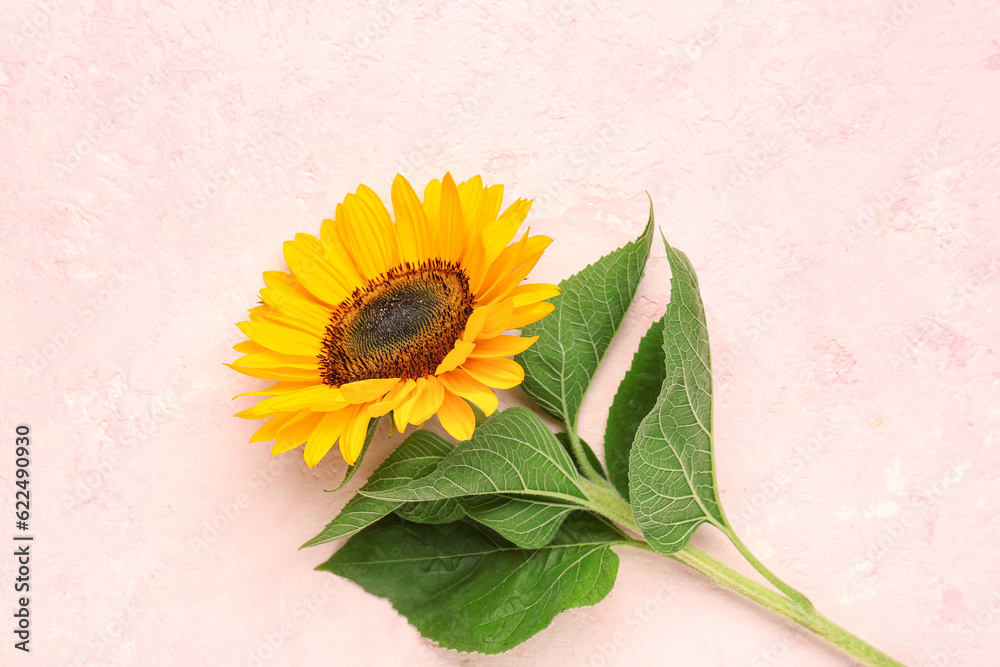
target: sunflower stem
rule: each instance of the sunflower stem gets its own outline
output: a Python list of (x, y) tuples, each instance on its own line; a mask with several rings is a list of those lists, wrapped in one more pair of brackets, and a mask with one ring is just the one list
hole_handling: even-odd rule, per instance
[(612, 486), (603, 480), (595, 483), (588, 480), (582, 480), (582, 487), (585, 493), (590, 500), (590, 509), (613, 521), (621, 527), (625, 527), (630, 534), (641, 535), (641, 532), (636, 524), (631, 507)]
[[(804, 595), (784, 583), (759, 562), (741, 541), (731, 531), (724, 531), (745, 558), (782, 593), (777, 592), (748, 578), (712, 556), (690, 544), (679, 551), (666, 556), (699, 572), (720, 587), (737, 593), (770, 611), (806, 629), (848, 655), (874, 667), (905, 667), (902, 663), (876, 648), (819, 613)], [(635, 520), (629, 503), (612, 487), (606, 483), (584, 481), (583, 487), (588, 496), (592, 510), (616, 522), (630, 534), (638, 535), (640, 539), (631, 539), (624, 545), (659, 554), (651, 545), (641, 539), (642, 533)]]
[[(604, 478), (593, 466), (584, 452), (582, 442), (574, 428), (568, 427), (567, 429), (574, 455), (585, 476), (593, 483), (606, 486), (607, 482)], [(569, 423), (567, 420), (567, 427)]]
[(751, 552), (730, 527), (726, 526), (720, 529), (730, 540), (740, 553), (757, 571), (786, 596), (804, 609), (809, 609), (813, 607), (812, 603), (805, 595), (782, 580), (770, 570)]
[[(784, 596), (763, 586), (734, 570), (709, 554), (689, 544), (684, 548), (669, 557), (701, 573), (722, 588), (735, 592), (776, 614), (806, 629), (848, 655), (859, 660), (864, 664), (876, 667), (905, 667), (902, 663), (853, 634), (821, 614), (812, 606), (804, 607)], [(643, 542), (629, 542), (627, 545), (656, 553), (649, 545)]]

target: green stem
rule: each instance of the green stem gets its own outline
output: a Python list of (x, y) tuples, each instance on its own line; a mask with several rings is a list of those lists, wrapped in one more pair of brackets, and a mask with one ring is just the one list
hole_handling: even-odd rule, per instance
[(596, 483), (581, 479), (581, 488), (590, 500), (589, 508), (625, 528), (632, 534), (639, 536), (642, 534), (635, 522), (632, 510), (630, 506), (607, 481), (601, 480)]
[(789, 598), (805, 609), (811, 609), (813, 605), (806, 596), (780, 579), (757, 559), (736, 534), (730, 526), (719, 526), (720, 530), (727, 535), (733, 544), (750, 564), (764, 577)]
[[(729, 528), (722, 529), (749, 562), (785, 595), (780, 594), (752, 580), (696, 547), (689, 545), (669, 557), (703, 574), (719, 586), (737, 593), (780, 616), (801, 626), (845, 653), (873, 667), (905, 667), (903, 664), (846, 630), (818, 612), (804, 595), (782, 582), (758, 560)], [(592, 509), (635, 534), (642, 535), (629, 505), (608, 483), (593, 484), (584, 480), (583, 487), (590, 500)], [(647, 542), (631, 539), (626, 545), (657, 553)]]
[[(805, 628), (849, 655), (868, 665), (876, 667), (905, 667), (903, 664), (843, 628), (821, 614), (813, 606), (804, 607), (748, 578), (694, 546), (689, 545), (670, 557), (700, 572), (721, 587), (736, 592), (769, 610)], [(629, 544), (646, 550), (654, 551), (648, 544), (639, 542)]]
[(567, 429), (573, 451), (576, 458), (586, 477), (596, 484), (606, 484), (606, 480), (597, 471), (590, 462), (583, 449), (581, 441), (575, 429), (569, 426), (570, 421), (566, 421)]

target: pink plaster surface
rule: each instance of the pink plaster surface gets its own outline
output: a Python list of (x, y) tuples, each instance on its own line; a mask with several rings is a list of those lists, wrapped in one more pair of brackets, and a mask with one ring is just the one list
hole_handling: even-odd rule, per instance
[[(534, 197), (530, 227), (555, 239), (533, 276), (554, 283), (642, 230), (649, 191), (662, 229), (699, 270), (714, 353), (716, 446), (721, 494), (736, 529), (759, 556), (833, 618), (911, 665), (995, 665), (1000, 654), (1000, 359), (1000, 198), (1000, 13), (996, 2), (768, 2), (545, 4), (221, 1), (184, 4), (37, 0), (6, 4), (0, 15), (0, 163), (3, 305), (0, 309), (2, 541), (13, 534), (14, 425), (32, 426), (32, 653), (12, 650), (13, 550), (0, 548), (0, 664), (7, 665), (742, 665), (842, 666), (839, 655), (751, 605), (707, 586), (662, 558), (623, 552), (618, 585), (603, 603), (562, 614), (548, 630), (504, 656), (484, 657), (437, 649), (388, 606), (352, 584), (312, 570), (333, 548), (295, 549), (335, 515), (348, 495), (325, 493), (345, 468), (333, 456), (309, 471), (298, 452), (271, 459), (268, 446), (246, 444), (256, 424), (231, 417), (251, 399), (229, 399), (264, 384), (224, 368), (241, 336), (234, 325), (256, 301), (264, 270), (284, 269), (280, 244), (298, 232), (315, 232), (345, 194), (363, 181), (385, 196), (397, 171), (419, 184), (446, 171), (506, 185), (507, 198)], [(583, 436), (600, 446), (608, 403), (642, 332), (664, 310), (670, 272), (658, 246), (637, 299), (583, 409)], [(705, 527), (694, 542), (735, 563), (737, 555)], [(394, 443), (383, 435), (353, 489)], [(503, 393), (504, 406), (526, 400), (516, 391)]]

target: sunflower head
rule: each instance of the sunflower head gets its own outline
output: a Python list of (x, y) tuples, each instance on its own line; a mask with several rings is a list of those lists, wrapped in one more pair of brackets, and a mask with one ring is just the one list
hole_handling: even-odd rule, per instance
[(502, 185), (484, 187), (479, 176), (458, 184), (448, 175), (425, 186), (423, 201), (401, 175), (392, 184), (393, 219), (379, 197), (363, 184), (336, 207), (335, 219), (323, 221), (319, 237), (301, 233), (283, 246), (289, 272), (265, 272), (261, 302), (239, 326), (249, 339), (234, 346), (243, 356), (228, 366), (242, 373), (278, 382), (264, 390), (243, 395), (268, 396), (236, 416), (267, 420), (249, 441), (274, 441), (274, 456), (305, 443), (304, 460), (313, 468), (339, 440), (343, 458), (352, 466), (359, 456), (370, 420), (391, 413), (397, 429), (421, 424), (436, 413), (443, 427), (458, 440), (470, 439), (476, 422), (469, 401), (490, 415), (499, 407), (494, 390), (514, 387), (524, 380), (523, 369), (509, 357), (524, 351), (537, 339), (504, 334), (539, 320), (554, 309), (546, 300), (560, 293), (554, 284), (522, 284), (552, 239), (526, 233), (514, 240), (531, 204), (520, 198), (501, 213)]

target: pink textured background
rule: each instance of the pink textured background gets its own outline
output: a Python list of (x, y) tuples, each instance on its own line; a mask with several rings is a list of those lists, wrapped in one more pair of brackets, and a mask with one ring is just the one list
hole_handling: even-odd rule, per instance
[[(12, 651), (11, 549), (0, 548), (0, 663), (50, 665), (688, 665), (842, 665), (837, 653), (655, 557), (623, 552), (618, 586), (602, 604), (565, 613), (545, 632), (503, 657), (470, 656), (434, 648), (383, 601), (314, 568), (332, 548), (297, 551), (347, 500), (324, 492), (344, 471), (333, 457), (309, 471), (297, 452), (271, 460), (267, 446), (246, 444), (256, 425), (233, 418), (232, 396), (263, 384), (223, 368), (266, 270), (284, 268), (280, 244), (300, 231), (314, 232), (344, 194), (363, 181), (385, 196), (397, 171), (416, 183), (451, 172), (506, 184), (508, 197), (535, 197), (529, 225), (556, 239), (533, 277), (555, 282), (640, 232), (651, 193), (662, 229), (699, 270), (715, 359), (717, 458), (723, 499), (737, 530), (758, 555), (832, 617), (912, 665), (991, 665), (1000, 651), (999, 334), (1000, 12), (996, 2), (713, 2), (697, 8), (650, 3), (526, 4), (217, 0), (176, 6), (88, 0), (6, 2), (0, 16), (0, 229), (2, 245), (0, 498), (12, 498), (14, 424), (33, 427), (33, 652)], [(607, 407), (640, 334), (664, 309), (669, 274), (661, 246), (584, 410), (583, 435), (599, 446)], [(695, 543), (737, 562), (720, 537), (702, 528)], [(13, 531), (12, 500), (3, 504), (0, 540)]]

